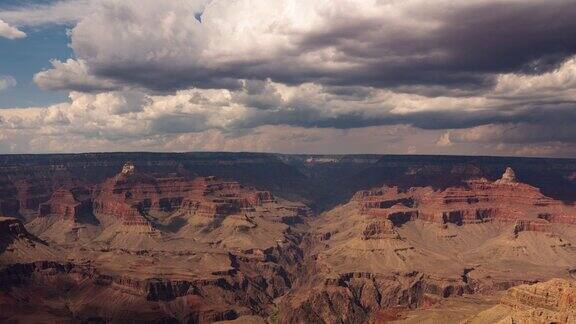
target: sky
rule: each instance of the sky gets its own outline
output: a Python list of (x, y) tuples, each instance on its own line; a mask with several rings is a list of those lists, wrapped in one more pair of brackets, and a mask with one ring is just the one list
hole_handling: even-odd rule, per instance
[(181, 0), (164, 1), (150, 0), (1, 0), (0, 5), (0, 154), (114, 151), (246, 151), (296, 153), (450, 154), (558, 157), (576, 157), (576, 3), (572, 0)]

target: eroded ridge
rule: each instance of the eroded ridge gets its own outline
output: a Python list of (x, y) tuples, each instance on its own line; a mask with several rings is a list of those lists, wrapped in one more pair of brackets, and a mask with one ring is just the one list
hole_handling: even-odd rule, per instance
[(502, 298), (498, 305), (480, 313), (465, 321), (466, 324), (493, 323), (572, 323), (576, 322), (576, 282), (562, 279), (554, 279), (549, 281), (530, 285), (521, 285), (509, 289)]
[(304, 317), (307, 321), (340, 322), (351, 323), (392, 319), (387, 312), (393, 309), (410, 309), (434, 304), (447, 297), (469, 294), (491, 294), (522, 283), (530, 283), (554, 277), (571, 278), (576, 269), (576, 225), (576, 211), (574, 207), (544, 196), (539, 189), (521, 182), (509, 167), (500, 180), (475, 179), (467, 181), (464, 186), (435, 190), (430, 187), (416, 187), (403, 191), (394, 186), (358, 191), (349, 202), (323, 214), (313, 222), (314, 241), (310, 250), (312, 280), (282, 298), (282, 305), (292, 322)]
[[(304, 258), (300, 243), (307, 232), (310, 211), (305, 205), (284, 200), (264, 191), (210, 176), (188, 178), (180, 176), (154, 177), (141, 172), (132, 164), (126, 164), (119, 173), (99, 184), (90, 187), (64, 186), (55, 190), (48, 200), (38, 206), (37, 216), (25, 226), (18, 219), (2, 218), (0, 224), (3, 252), (1, 256), (0, 285), (6, 293), (0, 303), (1, 319), (23, 320), (82, 321), (92, 319), (121, 321), (126, 320), (199, 322), (204, 323), (250, 315), (269, 316), (275, 312), (274, 299), (289, 291), (297, 279), (298, 268)], [(65, 293), (61, 291), (62, 284), (69, 288)]]
[[(417, 219), (443, 224), (451, 223), (457, 225), (487, 222), (519, 222), (541, 224), (541, 220), (551, 223), (561, 223), (572, 224), (576, 223), (575, 209), (543, 195), (538, 188), (517, 181), (512, 169), (508, 168), (500, 180), (492, 182), (485, 179), (470, 180), (466, 182), (466, 186), (449, 188), (439, 191), (434, 190), (430, 187), (419, 187), (411, 188), (403, 192), (396, 187), (383, 187), (378, 189), (361, 191), (355, 194), (351, 201), (358, 204), (360, 209), (363, 214), (375, 216), (383, 216), (398, 225), (407, 221)], [(528, 229), (537, 227), (523, 226)]]
[[(206, 323), (222, 320), (252, 320), (287, 323), (377, 323), (398, 319), (412, 311), (441, 308), (445, 300), (456, 300), (465, 296), (491, 296), (509, 289), (498, 307), (516, 312), (513, 318), (524, 319), (526, 314), (545, 314), (545, 319), (570, 322), (571, 293), (555, 295), (539, 288), (519, 285), (559, 278), (570, 280), (576, 273), (576, 215), (574, 207), (543, 195), (538, 188), (526, 184), (509, 168), (496, 182), (480, 178), (466, 181), (463, 185), (441, 189), (415, 187), (405, 190), (387, 186), (359, 191), (346, 203), (315, 217), (306, 205), (286, 200), (269, 192), (217, 177), (170, 173), (155, 175), (144, 172), (135, 164), (127, 163), (114, 174), (93, 185), (71, 180), (59, 183), (43, 201), (25, 207), (27, 222), (14, 218), (0, 218), (0, 320), (27, 321), (127, 321), (138, 318), (145, 322), (173, 322)], [(572, 283), (566, 280), (568, 289), (559, 283), (553, 289), (570, 291)], [(496, 312), (491, 318), (502, 320)]]

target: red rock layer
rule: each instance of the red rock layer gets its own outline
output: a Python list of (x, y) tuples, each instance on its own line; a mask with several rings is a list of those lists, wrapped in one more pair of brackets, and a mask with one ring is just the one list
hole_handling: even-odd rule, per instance
[(75, 197), (75, 196), (69, 189), (61, 188), (55, 191), (48, 202), (40, 204), (39, 211), (39, 217), (45, 217), (53, 215), (67, 219), (77, 220), (82, 214), (90, 212), (91, 208), (91, 202), (88, 200), (81, 201)]
[(394, 225), (391, 220), (381, 218), (367, 225), (362, 233), (362, 240), (378, 239), (389, 238), (394, 238), (399, 237), (397, 233), (394, 229)]
[(117, 217), (127, 224), (143, 224), (148, 222), (144, 215), (161, 212), (174, 212), (179, 210), (192, 212), (198, 215), (212, 218), (224, 216), (236, 213), (242, 210), (250, 210), (263, 204), (275, 201), (273, 195), (266, 191), (258, 191), (241, 186), (238, 182), (223, 181), (213, 177), (200, 177), (190, 180), (180, 177), (153, 178), (139, 173), (132, 167), (125, 167), (120, 174), (104, 182), (96, 191), (94, 203), (94, 212), (98, 214), (111, 215)]
[(547, 230), (549, 223), (561, 223), (576, 224), (576, 209), (541, 194), (539, 189), (526, 184), (516, 182), (512, 170), (506, 177), (495, 182), (491, 182), (484, 179), (469, 181), (466, 187), (454, 187), (441, 191), (435, 191), (431, 188), (425, 187), (412, 188), (404, 192), (399, 191), (396, 187), (385, 187), (376, 189), (360, 191), (353, 196), (352, 201), (358, 204), (361, 213), (370, 216), (387, 218), (395, 225), (400, 225), (408, 220), (419, 219), (443, 224), (450, 223), (458, 225), (486, 222), (519, 222), (517, 227), (521, 230)]
[(126, 225), (148, 225), (148, 221), (142, 216), (141, 209), (150, 205), (151, 197), (155, 195), (157, 190), (151, 180), (147, 178), (137, 179), (129, 175), (120, 174), (106, 181), (97, 191), (93, 206), (95, 214), (112, 216)]
[(550, 232), (550, 223), (547, 221), (539, 219), (528, 219), (524, 220), (517, 220), (515, 224), (514, 231), (514, 235), (524, 231), (546, 232)]
[(41, 203), (47, 201), (50, 197), (51, 186), (46, 179), (42, 180), (39, 179), (34, 181), (26, 180), (15, 181), (15, 186), (17, 190), (17, 198), (20, 203), (20, 209), (27, 210), (31, 210), (36, 211)]
[(197, 215), (213, 218), (224, 216), (236, 213), (242, 210), (250, 210), (265, 203), (275, 202), (275, 200), (272, 194), (266, 191), (256, 191), (242, 186), (236, 182), (230, 182), (222, 181), (214, 177), (201, 177), (193, 180), (193, 189), (191, 193), (184, 201), (183, 206)]
[(509, 306), (518, 309), (542, 309), (557, 312), (571, 312), (572, 319), (576, 321), (576, 283), (572, 281), (561, 279), (554, 279), (547, 282), (540, 283), (533, 285), (522, 285), (509, 289), (506, 294), (501, 300), (501, 304)]

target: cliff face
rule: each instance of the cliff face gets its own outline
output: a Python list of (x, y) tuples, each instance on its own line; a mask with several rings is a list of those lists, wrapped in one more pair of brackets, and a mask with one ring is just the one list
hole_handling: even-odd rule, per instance
[(289, 322), (297, 322), (299, 318), (314, 321), (354, 323), (377, 320), (378, 310), (399, 307), (406, 309), (421, 307), (448, 297), (477, 293), (488, 294), (523, 283), (539, 281), (543, 278), (561, 277), (570, 278), (576, 268), (576, 209), (544, 195), (535, 187), (519, 182), (509, 168), (500, 180), (492, 181), (483, 179), (471, 180), (460, 186), (437, 190), (430, 187), (417, 187), (401, 190), (395, 186), (358, 191), (349, 202), (322, 215), (312, 223), (315, 235), (310, 249), (311, 265), (310, 280), (282, 298), (281, 306)]
[(539, 226), (531, 226), (527, 224), (550, 223), (563, 223), (572, 224), (576, 223), (575, 208), (543, 195), (538, 188), (510, 179), (512, 171), (509, 167), (502, 178), (494, 182), (484, 179), (467, 181), (462, 187), (451, 187), (444, 190), (435, 190), (430, 187), (414, 187), (402, 192), (396, 187), (386, 187), (378, 189), (360, 191), (353, 196), (352, 201), (357, 204), (361, 214), (384, 217), (398, 224), (407, 221), (417, 219), (443, 224), (449, 223), (458, 225), (488, 222), (514, 222), (519, 221), (521, 230), (536, 230)]
[(165, 178), (168, 184), (173, 176), (191, 178), (199, 176), (216, 176), (223, 179), (239, 181), (244, 184), (283, 194), (287, 198), (302, 198), (301, 190), (302, 184), (307, 183), (305, 176), (295, 168), (282, 162), (277, 156), (270, 154), (248, 153), (92, 153), (94, 154), (32, 155), (0, 155), (0, 183), (2, 187), (0, 193), (0, 205), (7, 215), (28, 220), (34, 217), (40, 203), (46, 202), (57, 188), (89, 187), (96, 186), (117, 175), (127, 161), (131, 161), (139, 173), (148, 175), (158, 179)]
[(95, 190), (94, 211), (97, 215), (106, 215), (114, 217), (122, 221), (125, 225), (148, 224), (150, 219), (154, 218), (161, 219), (166, 216), (175, 213), (183, 214), (188, 213), (214, 219), (228, 216), (237, 213), (249, 211), (264, 204), (277, 202), (270, 192), (256, 190), (244, 187), (237, 182), (220, 180), (215, 177), (197, 177), (190, 180), (183, 177), (172, 177), (154, 178), (141, 174), (132, 172), (128, 173), (122, 173), (107, 180)]
[(71, 189), (60, 188), (55, 191), (47, 202), (40, 204), (38, 211), (38, 217), (48, 217), (52, 215), (66, 219), (72, 219), (73, 221), (80, 222), (82, 221), (82, 216), (92, 212), (92, 205), (89, 192), (87, 190), (77, 189), (75, 194)]
[[(118, 174), (89, 188), (59, 188), (38, 209), (38, 216), (27, 225), (31, 231), (47, 241), (42, 241), (28, 232), (20, 220), (8, 217), (0, 222), (5, 248), (0, 255), (0, 286), (6, 290), (6, 304), (0, 303), (12, 320), (45, 320), (48, 314), (66, 314), (65, 309), (71, 305), (72, 315), (64, 315), (56, 320), (99, 318), (118, 321), (141, 318), (152, 321), (178, 320), (203, 323), (255, 314), (266, 316), (272, 311), (274, 299), (289, 291), (297, 277), (297, 269), (302, 261), (303, 253), (299, 246), (306, 232), (309, 209), (303, 205), (276, 198), (271, 193), (212, 177), (176, 176), (155, 177), (142, 172), (131, 164), (126, 164)], [(58, 302), (59, 288), (57, 283), (71, 287), (73, 293), (67, 295), (70, 305)], [(99, 300), (85, 299), (94, 295), (103, 296)], [(24, 302), (34, 293), (34, 303)]]
[[(137, 318), (147, 321), (211, 322), (251, 316), (288, 323), (354, 323), (386, 321), (405, 311), (441, 305), (443, 301), (470, 294), (491, 294), (522, 284), (554, 278), (571, 278), (576, 271), (576, 214), (574, 206), (550, 196), (536, 186), (524, 182), (524, 172), (507, 168), (503, 175), (485, 179), (487, 168), (460, 161), (436, 161), (430, 157), (393, 161), (388, 158), (332, 156), (328, 157), (284, 156), (249, 154), (131, 155), (121, 163), (122, 154), (80, 156), (47, 156), (16, 165), (12, 156), (1, 168), (8, 172), (0, 174), (0, 208), (21, 218), (0, 218), (0, 321), (82, 321), (86, 320), (125, 321)], [(287, 197), (296, 197), (317, 207), (328, 201), (338, 201), (341, 205), (322, 213)], [(371, 171), (374, 176), (364, 183), (360, 174)], [(342, 200), (345, 193), (358, 186), (362, 189)], [(387, 175), (380, 172), (382, 164), (392, 168)], [(380, 187), (366, 189), (373, 180)]]
[[(0, 191), (0, 208), (4, 205), (5, 215), (29, 219), (33, 218), (38, 203), (46, 202), (53, 191), (61, 187), (95, 186), (119, 173), (125, 162), (131, 161), (138, 171), (159, 178), (175, 175), (187, 177), (200, 176), (215, 176), (222, 179), (231, 180), (272, 192), (276, 196), (306, 203), (316, 211), (325, 211), (347, 200), (359, 190), (385, 184), (398, 187), (403, 190), (417, 186), (431, 186), (435, 189), (442, 189), (463, 184), (466, 180), (481, 177), (493, 180), (498, 179), (507, 166), (511, 166), (524, 183), (540, 188), (545, 195), (558, 200), (573, 202), (576, 183), (571, 177), (576, 171), (574, 160), (564, 159), (501, 158), (495, 157), (351, 155), (318, 156), (306, 155), (285, 155), (254, 153), (108, 153), (33, 155), (0, 155), (0, 182), (2, 189), (14, 187), (16, 182), (29, 181), (33, 184), (43, 183), (46, 190), (40, 191), (39, 196), (27, 195), (25, 186), (21, 186), (20, 193), (16, 190)], [(26, 210), (25, 205), (32, 206)]]
[(509, 289), (501, 300), (499, 305), (482, 312), (465, 321), (466, 324), (489, 323), (572, 323), (576, 322), (576, 282), (562, 279), (555, 279), (549, 281), (531, 285), (522, 285), (515, 287)]

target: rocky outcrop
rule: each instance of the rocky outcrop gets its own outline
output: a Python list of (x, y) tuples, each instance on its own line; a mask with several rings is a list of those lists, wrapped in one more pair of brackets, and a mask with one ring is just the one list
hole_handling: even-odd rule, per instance
[(121, 174), (125, 176), (129, 176), (135, 173), (135, 167), (133, 163), (132, 162), (128, 162), (124, 164), (121, 171)]
[(47, 243), (27, 231), (21, 220), (9, 217), (4, 217), (0, 216), (0, 269), (8, 265), (16, 263), (43, 260), (59, 260), (58, 256), (54, 254), (54, 251), (49, 247)]
[(20, 238), (25, 237), (29, 235), (25, 228), (20, 220), (14, 218), (6, 217), (0, 217), (0, 235), (5, 238), (8, 237), (16, 237)]
[(251, 206), (260, 206), (267, 203), (272, 203), (276, 201), (275, 197), (268, 191), (255, 191), (257, 192), (252, 192), (248, 194), (246, 199)]
[(521, 285), (509, 289), (501, 300), (499, 305), (482, 312), (464, 322), (468, 324), (490, 323), (572, 323), (576, 322), (576, 284), (574, 281), (562, 279), (554, 279), (549, 281), (530, 285)]
[(514, 226), (513, 233), (517, 236), (521, 232), (525, 231), (544, 232), (551, 232), (551, 225), (548, 221), (539, 219), (530, 219), (528, 220), (517, 220)]
[[(355, 190), (380, 182), (383, 174), (397, 173), (400, 185), (359, 191), (350, 202), (314, 217), (307, 206), (285, 200), (296, 188), (314, 204), (327, 192), (334, 191), (333, 201), (342, 203), (342, 190), (333, 185), (335, 176), (351, 175), (342, 157), (328, 163), (302, 163), (287, 182), (286, 170), (266, 158), (220, 156), (214, 160), (209, 153), (175, 161), (173, 156), (146, 158), (146, 154), (106, 160), (83, 161), (84, 156), (57, 167), (63, 157), (48, 161), (57, 173), (72, 169), (77, 177), (86, 177), (87, 185), (57, 183), (47, 176), (47, 166), (34, 166), (46, 181), (46, 197), (38, 199), (37, 218), (24, 224), (11, 219), (0, 231), (0, 321), (25, 321), (32, 312), (45, 321), (127, 321), (136, 318), (144, 322), (209, 322), (252, 315), (282, 322), (312, 322), (347, 323), (378, 322), (380, 314), (439, 305), (446, 299), (467, 294), (490, 294), (516, 285), (554, 277), (570, 277), (576, 270), (576, 234), (573, 207), (543, 195), (538, 188), (519, 182), (527, 169), (519, 169), (518, 178), (510, 169), (496, 182), (476, 177), (486, 175), (485, 169), (469, 163), (447, 164), (410, 162), (408, 168), (396, 157), (382, 173), (368, 169), (369, 182), (349, 180)], [(0, 188), (0, 207), (10, 209), (10, 199), (32, 201), (43, 193), (22, 183), (36, 176), (21, 167), (17, 178), (2, 177), (6, 188)], [(85, 208), (90, 209), (100, 222), (84, 223)], [(442, 183), (432, 182), (444, 173), (448, 180)], [(432, 186), (409, 188), (407, 182)], [(273, 190), (277, 195), (244, 184)], [(320, 178), (322, 182), (315, 187), (307, 186)], [(22, 193), (29, 193), (28, 197), (18, 195), (17, 181)], [(499, 178), (502, 168), (490, 177)], [(87, 188), (79, 196), (78, 187)], [(463, 183), (452, 180), (466, 178)]]
[(223, 181), (213, 177), (199, 177), (192, 181), (192, 189), (189, 195), (185, 197), (182, 204), (184, 208), (196, 215), (208, 218), (219, 218), (236, 213), (250, 211), (254, 210), (254, 208), (269, 203), (273, 203), (276, 201), (274, 197), (270, 192), (264, 191), (257, 191), (251, 188), (247, 188), (236, 182)]
[[(444, 224), (450, 223), (457, 225), (488, 222), (506, 222), (511, 223), (528, 219), (543, 219), (551, 223), (576, 223), (576, 208), (542, 195), (537, 188), (519, 182), (511, 168), (507, 168), (502, 178), (494, 182), (482, 179), (468, 181), (465, 187), (453, 187), (438, 191), (428, 187), (417, 187), (402, 191), (395, 187), (385, 187), (377, 189), (360, 191), (354, 195), (351, 201), (359, 205), (358, 209), (365, 215), (380, 216), (391, 219), (400, 215), (402, 219), (417, 219)], [(543, 222), (533, 220), (534, 224)]]
[(46, 201), (50, 198), (51, 184), (47, 177), (42, 179), (28, 180), (19, 180), (14, 183), (17, 190), (17, 195), (16, 197), (19, 202), (19, 212), (24, 213), (37, 211), (40, 204)]
[(144, 216), (145, 212), (150, 210), (153, 200), (157, 202), (160, 191), (157, 180), (141, 173), (136, 173), (134, 166), (130, 163), (124, 165), (121, 172), (117, 175), (107, 180), (95, 190), (93, 209), (97, 217), (107, 217), (118, 221), (125, 225), (132, 226), (148, 226), (149, 222)]
[(379, 219), (381, 220), (376, 220), (372, 222), (367, 225), (362, 233), (362, 238), (365, 240), (375, 239), (392, 238), (398, 238), (398, 235), (394, 228), (393, 222), (388, 219)]
[(518, 181), (516, 177), (516, 175), (513, 169), (509, 167), (507, 167), (501, 178), (496, 182), (501, 183), (517, 183)]
[(90, 193), (87, 191), (80, 188), (76, 189), (74, 193), (71, 189), (59, 188), (54, 192), (49, 200), (45, 203), (40, 204), (38, 214), (39, 217), (45, 217), (54, 216), (77, 221), (82, 221), (82, 216), (92, 212), (92, 203), (90, 199)]
[(94, 210), (97, 214), (112, 215), (129, 224), (136, 223), (145, 223), (148, 215), (155, 216), (178, 211), (189, 212), (208, 218), (217, 218), (247, 210), (275, 201), (273, 195), (266, 191), (258, 191), (244, 187), (237, 182), (223, 181), (213, 177), (197, 177), (191, 180), (181, 177), (172, 177), (154, 178), (138, 172), (133, 164), (128, 164), (123, 167), (121, 173), (103, 183), (96, 191)]
[(324, 283), (309, 287), (286, 297), (281, 302), (282, 310), (284, 315), (283, 322), (290, 323), (366, 323), (381, 310), (399, 307), (409, 309), (428, 304), (438, 298), (444, 298), (461, 295), (470, 291), (468, 284), (462, 281), (433, 278), (416, 272), (394, 274), (348, 273), (341, 274), (336, 278), (326, 279)]
[[(531, 285), (522, 285), (515, 287), (509, 289), (501, 300), (501, 304), (509, 306), (516, 309), (533, 308), (539, 308), (561, 313), (570, 311), (576, 316), (576, 282), (562, 279), (555, 279), (547, 282)], [(575, 316), (572, 320), (576, 320)]]

